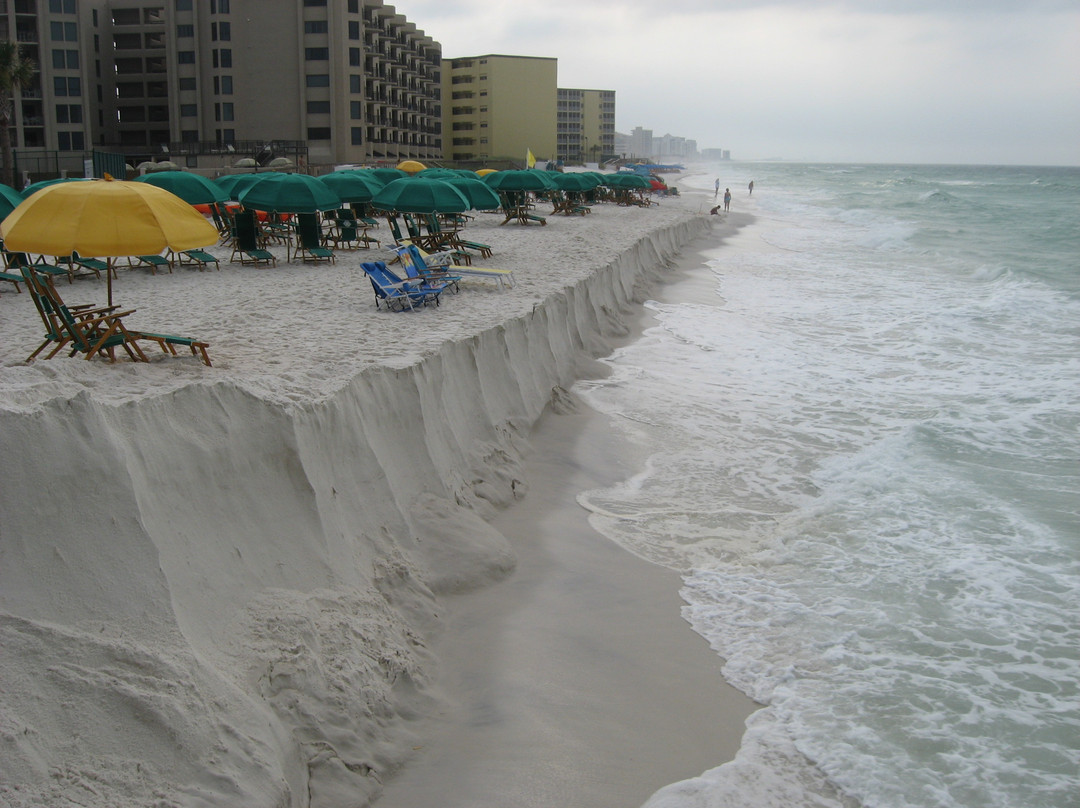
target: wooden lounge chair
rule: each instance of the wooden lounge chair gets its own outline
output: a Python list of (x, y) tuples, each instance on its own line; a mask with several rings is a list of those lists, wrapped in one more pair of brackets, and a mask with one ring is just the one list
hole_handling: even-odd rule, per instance
[(359, 226), (355, 218), (345, 218), (339, 217), (335, 226), (328, 237), (335, 249), (354, 249), (362, 247), (380, 246), (379, 240), (371, 236), (366, 232), (367, 228)]
[(276, 256), (259, 245), (257, 224), (254, 211), (237, 211), (234, 218), (235, 226), (235, 233), (232, 254), (229, 261), (244, 264), (262, 265), (267, 264), (276, 266)]
[(426, 220), (427, 232), (440, 241), (437, 249), (432, 247), (424, 247), (430, 252), (438, 252), (448, 249), (452, 250), (467, 264), (471, 264), (471, 255), (466, 251), (471, 250), (479, 253), (481, 257), (488, 258), (494, 253), (489, 245), (462, 239), (459, 232), (455, 229), (451, 230), (444, 229), (437, 214), (428, 214)]
[(156, 275), (157, 268), (166, 268), (171, 275), (174, 263), (168, 258), (161, 255), (142, 255), (140, 256), (129, 256), (128, 259), (129, 266), (135, 267), (140, 266), (149, 266), (152, 275)]
[(220, 263), (218, 258), (212, 254), (206, 251), (197, 249), (179, 251), (178, 253), (172, 253), (173, 261), (180, 266), (197, 266), (201, 272), (212, 263), (216, 269), (220, 270)]
[(296, 233), (298, 241), (293, 255), (305, 262), (316, 262), (325, 261), (329, 263), (336, 263), (336, 257), (334, 252), (323, 245), (321, 228), (316, 214), (312, 213), (297, 214), (296, 221)]
[(63, 347), (72, 346), (71, 357), (80, 352), (88, 360), (100, 354), (106, 355), (111, 362), (115, 361), (115, 349), (121, 346), (133, 361), (148, 361), (137, 342), (138, 337), (126, 328), (123, 319), (135, 310), (117, 311), (117, 307), (94, 309), (82, 306), (73, 308), (66, 306), (57, 292), (50, 276), (40, 273), (31, 266), (22, 266), (22, 273), (46, 328), (46, 340), (27, 358), (28, 363), (52, 342), (57, 345), (46, 358), (53, 358)]
[(92, 274), (100, 280), (102, 271), (107, 272), (113, 271), (108, 262), (93, 258), (84, 258), (74, 251), (70, 256), (58, 257), (58, 262), (65, 265), (69, 274), (69, 280), (73, 280), (77, 274)]
[(375, 293), (377, 309), (382, 302), (391, 311), (413, 310), (433, 300), (438, 306), (438, 298), (442, 290), (428, 287), (418, 283), (403, 280), (389, 269), (384, 262), (363, 262), (361, 267), (368, 277)]
[(12, 283), (15, 287), (16, 291), (21, 294), (21, 289), (20, 285), (24, 280), (21, 275), (18, 275), (4, 271), (0, 271), (0, 281), (6, 281)]
[(54, 277), (63, 276), (68, 279), (69, 283), (73, 282), (72, 274), (65, 268), (46, 263), (43, 258), (37, 263), (32, 262), (28, 254), (23, 252), (11, 252), (3, 249), (4, 266), (14, 274), (19, 272), (22, 266), (32, 266), (40, 272)]
[(505, 217), (500, 226), (515, 220), (520, 224), (526, 225), (534, 221), (546, 226), (546, 219), (531, 212), (526, 195), (522, 192), (501, 192), (502, 208)]
[(81, 352), (86, 360), (102, 353), (115, 362), (115, 347), (122, 347), (134, 361), (149, 361), (139, 345), (138, 340), (147, 340), (157, 343), (163, 352), (177, 356), (177, 345), (189, 348), (192, 354), (209, 366), (208, 343), (191, 338), (129, 329), (123, 321), (124, 317), (133, 314), (135, 310), (120, 311), (116, 306), (96, 308), (84, 305), (67, 306), (57, 292), (50, 276), (40, 273), (34, 266), (24, 266), (21, 270), (36, 307), (46, 327), (46, 339), (26, 360), (31, 361), (48, 345), (55, 343), (55, 347), (45, 358), (52, 358), (64, 347), (72, 345), (71, 356)]

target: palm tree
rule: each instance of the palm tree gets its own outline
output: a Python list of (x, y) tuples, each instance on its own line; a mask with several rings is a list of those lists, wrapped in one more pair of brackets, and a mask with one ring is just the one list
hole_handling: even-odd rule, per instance
[(14, 174), (13, 168), (13, 151), (11, 142), (10, 129), (15, 91), (27, 89), (31, 84), (37, 67), (33, 60), (22, 55), (19, 43), (10, 41), (0, 41), (0, 155), (2, 155), (2, 181), (12, 187)]

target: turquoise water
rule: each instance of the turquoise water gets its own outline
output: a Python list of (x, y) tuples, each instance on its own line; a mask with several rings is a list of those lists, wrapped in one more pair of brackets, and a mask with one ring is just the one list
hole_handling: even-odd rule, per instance
[(738, 760), (663, 795), (663, 806), (834, 804), (1054, 808), (1080, 805), (1080, 169), (983, 167), (726, 164), (685, 177), (679, 185), (711, 204), (713, 179), (733, 189), (735, 210), (751, 210), (759, 221), (724, 246), (706, 249), (698, 271), (716, 280), (713, 292), (692, 303), (649, 304), (658, 324), (609, 359), (611, 378), (579, 385), (579, 393), (649, 451), (648, 467), (620, 486), (579, 496), (597, 529), (636, 553), (684, 572), (685, 616), (726, 661), (725, 676), (765, 706), (753, 719)]

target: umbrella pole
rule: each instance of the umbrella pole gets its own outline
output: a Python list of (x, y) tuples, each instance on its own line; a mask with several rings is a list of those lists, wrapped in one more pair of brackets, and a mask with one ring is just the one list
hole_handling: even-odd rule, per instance
[(113, 258), (110, 256), (106, 258), (107, 272), (107, 292), (108, 306), (113, 307), (113, 297), (112, 290), (113, 286), (112, 282), (114, 273)]

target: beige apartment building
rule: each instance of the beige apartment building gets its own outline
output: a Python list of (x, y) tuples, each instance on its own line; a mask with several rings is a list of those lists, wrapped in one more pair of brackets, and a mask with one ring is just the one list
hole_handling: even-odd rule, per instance
[(438, 158), (443, 152), (440, 97), (441, 46), (380, 0), (79, 0), (0, 0), (0, 37), (18, 40), (40, 68), (33, 87), (16, 95), (14, 137), (19, 167), (54, 162), (68, 152), (80, 162), (89, 148), (122, 152), (132, 159), (168, 157), (183, 166), (222, 165), (247, 154), (263, 162), (276, 155), (314, 163), (354, 163)]
[(508, 158), (522, 163), (529, 151), (539, 160), (555, 159), (556, 155), (557, 103), (557, 60), (553, 58), (489, 54), (443, 60), (442, 79), (444, 157), (450, 160), (478, 162)]
[(615, 156), (615, 91), (558, 88), (557, 159), (568, 164), (595, 162)]

